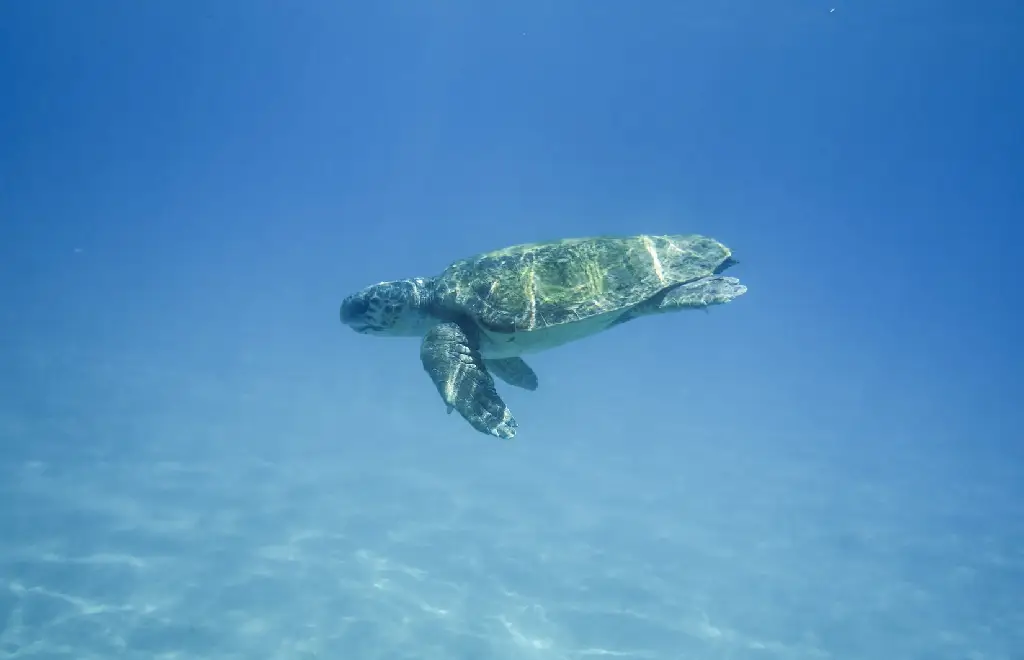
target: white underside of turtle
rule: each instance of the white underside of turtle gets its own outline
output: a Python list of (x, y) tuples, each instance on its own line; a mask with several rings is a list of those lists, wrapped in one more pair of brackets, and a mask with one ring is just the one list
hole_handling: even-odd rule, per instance
[(603, 332), (620, 316), (621, 312), (598, 315), (573, 323), (559, 325), (537, 330), (514, 332), (510, 335), (494, 333), (483, 329), (479, 351), (484, 358), (495, 359), (516, 357), (546, 351)]

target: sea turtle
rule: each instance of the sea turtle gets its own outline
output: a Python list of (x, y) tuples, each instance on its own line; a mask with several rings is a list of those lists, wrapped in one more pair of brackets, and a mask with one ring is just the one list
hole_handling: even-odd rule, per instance
[(495, 389), (492, 373), (509, 384), (535, 391), (538, 378), (520, 355), (549, 349), (605, 330), (641, 316), (727, 303), (747, 291), (738, 279), (721, 274), (736, 263), (727, 247), (712, 238), (696, 235), (639, 235), (567, 239), (515, 246), (456, 261), (434, 278), (415, 278), (374, 284), (344, 299), (340, 311), (341, 321), (363, 335), (422, 337), (421, 362), (451, 414), (456, 409), (476, 430), (501, 438), (513, 438), (518, 424)]

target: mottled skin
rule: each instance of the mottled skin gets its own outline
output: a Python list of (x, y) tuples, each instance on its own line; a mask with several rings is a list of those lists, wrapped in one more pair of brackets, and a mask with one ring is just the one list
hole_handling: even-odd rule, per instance
[(513, 385), (530, 390), (537, 389), (537, 377), (520, 356), (583, 338), (640, 316), (723, 304), (745, 293), (746, 289), (736, 278), (721, 276), (722, 272), (736, 263), (727, 247), (712, 239), (698, 235), (599, 237), (514, 246), (455, 262), (434, 279), (419, 278), (376, 284), (346, 298), (341, 307), (342, 321), (362, 334), (422, 337), (421, 361), (449, 410), (457, 410), (478, 431), (503, 438), (515, 436), (516, 422), (495, 389), (492, 374)]

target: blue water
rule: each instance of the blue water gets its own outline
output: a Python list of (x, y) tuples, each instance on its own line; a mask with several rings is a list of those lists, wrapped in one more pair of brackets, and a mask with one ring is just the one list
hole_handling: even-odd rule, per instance
[[(1024, 653), (1024, 464), (1020, 279), (1024, 238), (1024, 10), (1011, 2), (552, 3), (253, 2), (89, 3), (0, 2), (0, 658), (555, 660), (824, 659), (1018, 660)], [(541, 380), (536, 393), (498, 385), (521, 427), (512, 443), (483, 436), (446, 408), (420, 366), (417, 340), (362, 337), (338, 323), (342, 297), (379, 280), (432, 275), (453, 260), (507, 245), (569, 236), (691, 232), (713, 235), (734, 249), (748, 294), (722, 308), (639, 320), (529, 360)]]

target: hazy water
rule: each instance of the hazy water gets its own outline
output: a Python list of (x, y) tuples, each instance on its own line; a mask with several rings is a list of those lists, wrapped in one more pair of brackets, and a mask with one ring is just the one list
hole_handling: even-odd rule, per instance
[[(319, 430), (310, 419), (266, 443), (230, 419), (246, 384), (242, 381), (207, 400), (223, 411), (196, 425), (183, 408), (178, 421), (142, 406), (126, 416), (90, 420), (98, 427), (137, 432), (135, 449), (72, 444), (89, 433), (73, 413), (46, 423), (6, 408), (0, 428), (8, 456), (0, 465), (0, 655), (9, 658), (539, 658), (1017, 658), (1024, 642), (1024, 530), (1018, 465), (966, 460), (941, 451), (929, 456), (895, 447), (884, 456), (863, 455), (843, 437), (728, 437), (679, 425), (665, 438), (526, 435), (511, 444), (450, 433), (456, 426), (435, 406), (428, 430), (397, 435), (393, 422), (355, 433)], [(48, 425), (64, 428), (65, 445), (48, 445), (40, 432)], [(327, 396), (306, 392), (309, 413), (330, 404)], [(118, 388), (96, 379), (93, 390), (110, 400)], [(251, 410), (270, 410), (272, 397), (257, 394)], [(273, 429), (273, 413), (254, 412), (256, 422)], [(68, 377), (77, 388), (89, 380)]]

